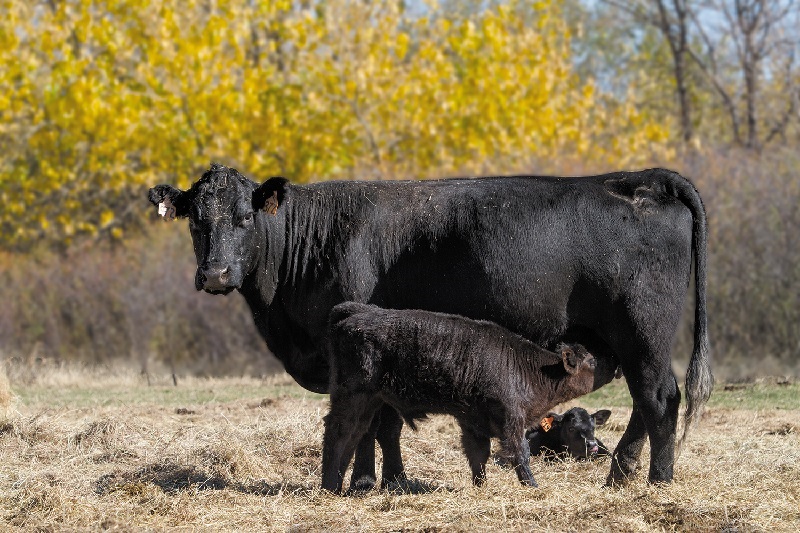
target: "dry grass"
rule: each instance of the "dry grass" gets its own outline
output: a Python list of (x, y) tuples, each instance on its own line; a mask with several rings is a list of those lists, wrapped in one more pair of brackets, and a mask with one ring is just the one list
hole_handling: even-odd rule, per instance
[(11, 389), (10, 383), (6, 373), (4, 365), (0, 365), (0, 423), (3, 423), (11, 417), (16, 402), (16, 398)]
[[(713, 400), (701, 425), (683, 451), (672, 486), (652, 487), (639, 478), (623, 488), (602, 488), (609, 461), (546, 463), (534, 458), (532, 466), (541, 489), (519, 487), (513, 473), (490, 464), (485, 488), (470, 487), (467, 463), (460, 451), (457, 426), (447, 417), (435, 417), (415, 433), (405, 429), (402, 444), (408, 472), (414, 479), (410, 493), (371, 492), (357, 497), (337, 497), (319, 490), (322, 420), (328, 405), (324, 397), (307, 394), (283, 377), (268, 380), (182, 380), (177, 388), (163, 384), (149, 387), (140, 380), (108, 374), (107, 389), (99, 376), (86, 374), (83, 384), (65, 379), (56, 407), (36, 387), (53, 387), (47, 382), (11, 386), (21, 399), (0, 430), (0, 529), (35, 530), (153, 530), (274, 531), (278, 530), (405, 531), (543, 530), (548, 531), (660, 531), (664, 530), (793, 531), (800, 529), (800, 405), (797, 383), (770, 382), (718, 388), (718, 402)], [(610, 424), (598, 434), (611, 446), (620, 438), (630, 412), (623, 388), (617, 383), (581, 403), (595, 409), (601, 402), (614, 410)], [(765, 409), (747, 399), (776, 392), (791, 408)], [(11, 390), (0, 382), (0, 402), (10, 402)], [(119, 401), (103, 401), (108, 387)], [(230, 390), (241, 390), (240, 397), (232, 397)]]

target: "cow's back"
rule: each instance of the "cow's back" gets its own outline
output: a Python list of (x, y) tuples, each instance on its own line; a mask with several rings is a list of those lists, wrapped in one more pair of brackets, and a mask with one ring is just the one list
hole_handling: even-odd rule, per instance
[[(343, 253), (342, 258), (358, 265), (356, 272), (366, 271), (357, 256), (368, 258), (372, 269), (365, 280), (345, 280), (345, 290), (355, 289), (345, 296), (372, 302), (388, 308), (419, 308), (493, 321), (534, 340), (548, 343), (562, 336), (570, 324), (602, 329), (597, 317), (609, 316), (615, 301), (644, 297), (654, 299), (684, 293), (690, 270), (692, 216), (683, 204), (660, 188), (660, 176), (616, 175), (585, 178), (487, 178), (399, 184), (389, 197), (398, 210), (389, 216), (377, 194), (377, 208), (366, 215), (348, 248), (358, 254)], [(640, 183), (635, 187), (617, 185), (622, 177)], [(644, 293), (635, 292), (644, 283)]]

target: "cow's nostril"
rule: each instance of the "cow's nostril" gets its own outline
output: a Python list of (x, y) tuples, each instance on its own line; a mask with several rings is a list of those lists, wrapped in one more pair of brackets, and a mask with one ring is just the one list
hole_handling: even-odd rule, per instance
[(200, 272), (199, 278), (204, 289), (208, 291), (214, 291), (223, 290), (227, 288), (231, 278), (231, 270), (229, 266), (219, 268), (211, 266), (203, 269)]

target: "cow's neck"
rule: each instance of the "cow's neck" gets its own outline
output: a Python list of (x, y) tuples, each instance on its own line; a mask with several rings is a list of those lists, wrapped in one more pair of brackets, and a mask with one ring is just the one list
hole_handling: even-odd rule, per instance
[(251, 310), (256, 327), (270, 350), (284, 365), (287, 372), (304, 388), (317, 392), (326, 392), (328, 385), (328, 370), (327, 359), (320, 341), (308, 333), (309, 327), (291, 303), (297, 299), (296, 290), (298, 280), (290, 280), (287, 271), (287, 260), (291, 247), (286, 228), (286, 218), (264, 218), (265, 230), (258, 246), (264, 251), (258, 257), (256, 267), (244, 281), (241, 291)]

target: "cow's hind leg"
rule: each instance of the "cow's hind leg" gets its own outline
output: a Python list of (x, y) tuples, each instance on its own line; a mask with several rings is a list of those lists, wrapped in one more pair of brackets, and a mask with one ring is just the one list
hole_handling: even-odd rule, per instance
[(650, 440), (650, 465), (648, 481), (652, 483), (672, 482), (673, 477), (674, 457), (679, 407), (681, 397), (676, 379), (671, 369), (667, 369), (668, 375), (660, 377), (660, 383), (654, 383), (653, 387), (647, 389), (634, 397), (634, 401), (642, 411), (642, 417), (645, 423)]
[(490, 439), (476, 434), (468, 430), (462, 426), (462, 444), (470, 466), (472, 474), (472, 483), (477, 486), (482, 485), (485, 481), (486, 476), (485, 467), (490, 454)]
[(627, 427), (612, 455), (611, 470), (606, 482), (609, 486), (626, 482), (634, 474), (638, 467), (641, 453), (647, 437), (647, 433), (646, 428), (642, 420), (640, 411), (634, 404), (632, 413)]
[(676, 380), (671, 370), (668, 357), (648, 359), (633, 367), (629, 365), (624, 368), (634, 406), (629, 424), (612, 457), (612, 467), (606, 484), (612, 485), (623, 482), (635, 472), (646, 437), (649, 436), (651, 449), (650, 466), (648, 480), (652, 483), (671, 482), (673, 477), (674, 453), (680, 395)]

